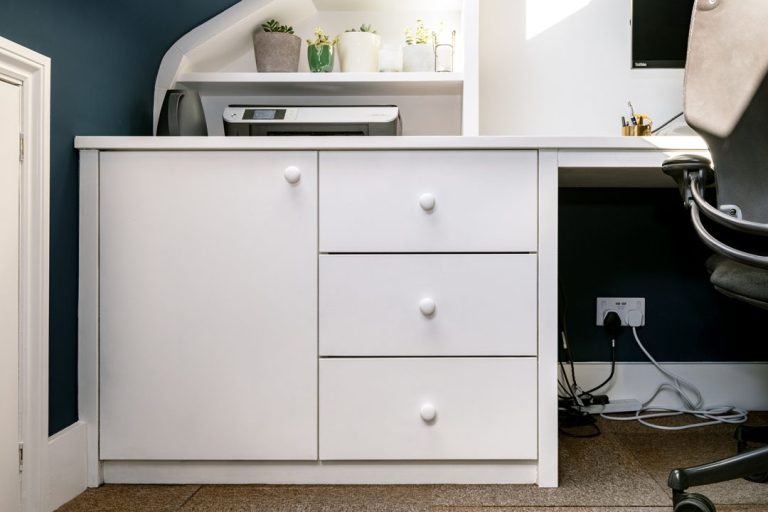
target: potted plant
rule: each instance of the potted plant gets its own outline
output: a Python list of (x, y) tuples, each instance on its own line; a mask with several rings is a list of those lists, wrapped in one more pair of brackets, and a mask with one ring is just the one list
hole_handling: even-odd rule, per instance
[(296, 72), (298, 67), (301, 43), (301, 39), (295, 35), (292, 26), (283, 25), (274, 18), (260, 25), (262, 30), (254, 33), (253, 38), (257, 70), (261, 72)]
[(427, 72), (435, 70), (435, 57), (432, 31), (426, 28), (424, 21), (419, 19), (413, 28), (407, 27), (405, 31), (405, 39), (406, 45), (403, 49), (403, 71), (410, 72)]
[(307, 51), (309, 68), (311, 72), (329, 72), (333, 71), (334, 63), (334, 50), (339, 39), (337, 35), (332, 41), (321, 27), (317, 27), (314, 32), (315, 40), (307, 40), (308, 47)]
[(368, 25), (361, 25), (360, 29), (350, 29), (340, 36), (338, 48), (339, 53), (341, 72), (378, 72), (379, 68), (379, 50), (381, 43), (381, 37)]

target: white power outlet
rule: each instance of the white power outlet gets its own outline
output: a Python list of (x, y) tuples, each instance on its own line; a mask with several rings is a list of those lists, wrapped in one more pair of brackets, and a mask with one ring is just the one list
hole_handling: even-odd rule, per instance
[(596, 318), (598, 326), (604, 326), (604, 319), (608, 312), (613, 311), (617, 313), (620, 317), (622, 326), (632, 326), (637, 327), (645, 325), (645, 298), (597, 298)]

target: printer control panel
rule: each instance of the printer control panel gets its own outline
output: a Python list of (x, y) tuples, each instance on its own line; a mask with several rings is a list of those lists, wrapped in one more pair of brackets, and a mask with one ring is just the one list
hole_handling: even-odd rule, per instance
[(287, 121), (295, 121), (297, 117), (298, 109), (294, 108), (255, 107), (230, 107), (226, 109), (224, 117), (230, 122), (254, 122)]

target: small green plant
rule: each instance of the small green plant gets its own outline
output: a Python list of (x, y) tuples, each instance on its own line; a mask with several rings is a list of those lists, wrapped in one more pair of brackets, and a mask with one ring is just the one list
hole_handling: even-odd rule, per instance
[(315, 38), (314, 40), (308, 39), (306, 40), (308, 45), (315, 46), (334, 46), (339, 42), (339, 38), (337, 35), (335, 38), (331, 39), (321, 27), (316, 27), (314, 31)]
[(415, 27), (406, 27), (405, 32), (405, 41), (407, 45), (422, 44), (430, 44), (432, 37), (432, 32), (425, 25), (423, 20), (417, 19), (416, 22)]
[(364, 32), (368, 33), (377, 34), (377, 31), (373, 29), (371, 25), (369, 24), (363, 24), (358, 28), (354, 28), (346, 30), (346, 32)]
[(280, 22), (274, 19), (271, 19), (260, 25), (264, 32), (270, 32), (283, 33), (294, 34), (294, 30), (292, 26), (284, 25), (280, 24)]

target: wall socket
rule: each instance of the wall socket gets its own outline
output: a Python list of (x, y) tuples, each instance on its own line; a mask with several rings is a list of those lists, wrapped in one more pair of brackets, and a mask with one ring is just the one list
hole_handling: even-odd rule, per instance
[(622, 326), (630, 326), (630, 320), (633, 320), (633, 326), (637, 327), (645, 325), (645, 298), (605, 298), (597, 297), (596, 320), (598, 326), (603, 326), (605, 315), (611, 311), (615, 311), (620, 317)]

